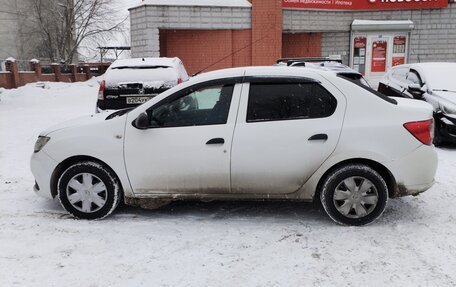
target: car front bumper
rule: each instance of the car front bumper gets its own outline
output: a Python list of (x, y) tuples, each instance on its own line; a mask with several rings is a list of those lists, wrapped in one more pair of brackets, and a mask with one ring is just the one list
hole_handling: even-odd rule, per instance
[(31, 171), (35, 178), (34, 192), (38, 195), (49, 199), (53, 198), (51, 191), (51, 177), (53, 172), (59, 163), (54, 160), (43, 151), (33, 154), (31, 160)]

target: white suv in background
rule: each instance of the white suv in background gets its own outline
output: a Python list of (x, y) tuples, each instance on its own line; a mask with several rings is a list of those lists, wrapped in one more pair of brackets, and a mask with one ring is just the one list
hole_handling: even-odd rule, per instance
[(43, 132), (37, 141), (31, 163), (33, 173), (36, 179), (35, 192), (50, 198), (58, 197), (63, 207), (76, 218), (98, 219), (109, 215), (123, 199), (127, 205), (158, 207), (176, 200), (194, 199), (209, 200), (271, 200), (320, 201), (329, 216), (339, 224), (360, 225), (371, 223), (384, 212), (389, 197), (415, 195), (432, 187), (437, 166), (437, 155), (432, 143), (432, 107), (427, 103), (405, 99), (392, 99), (375, 94), (365, 88), (333, 73), (316, 69), (300, 69), (285, 67), (251, 67), (216, 71), (194, 77), (187, 82), (170, 89), (131, 111), (109, 115), (101, 114), (60, 124)]
[(100, 85), (97, 104), (97, 111), (108, 110), (116, 110), (135, 107), (142, 104), (161, 93), (189, 79), (187, 72), (182, 62), (179, 58), (136, 58), (132, 59), (127, 59), (117, 60), (108, 68)]

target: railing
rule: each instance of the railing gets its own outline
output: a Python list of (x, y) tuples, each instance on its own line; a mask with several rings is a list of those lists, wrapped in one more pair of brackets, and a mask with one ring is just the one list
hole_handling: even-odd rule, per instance
[(105, 73), (105, 72), (110, 65), (110, 63), (83, 63), (66, 65), (68, 64), (43, 64), (36, 60), (26, 61), (9, 58), (5, 60), (0, 59), (0, 87), (7, 88), (16, 88), (29, 83), (41, 81), (66, 82), (75, 82), (87, 80), (94, 76), (99, 76)]

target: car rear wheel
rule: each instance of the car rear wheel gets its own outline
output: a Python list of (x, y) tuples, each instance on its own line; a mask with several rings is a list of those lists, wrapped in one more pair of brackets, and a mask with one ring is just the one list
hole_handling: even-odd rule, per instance
[(353, 165), (347, 165), (337, 169), (325, 179), (320, 196), (320, 199), (324, 209), (331, 219), (340, 224), (358, 226), (369, 224), (381, 216), (385, 209), (388, 199), (388, 188), (385, 181), (380, 174), (368, 166), (355, 164)]
[(58, 182), (58, 196), (63, 208), (76, 218), (93, 220), (94, 219), (101, 219), (111, 214), (120, 203), (122, 192), (117, 177), (108, 169), (102, 165), (96, 162), (87, 161), (72, 165), (66, 170), (62, 174)]

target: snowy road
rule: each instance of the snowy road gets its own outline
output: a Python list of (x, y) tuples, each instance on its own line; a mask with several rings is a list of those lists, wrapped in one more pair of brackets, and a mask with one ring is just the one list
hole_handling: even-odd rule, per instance
[(90, 114), (94, 109), (97, 90), (96, 82), (71, 84), (50, 84), (47, 90), (31, 86), (1, 93), (0, 107), (0, 286), (261, 286), (456, 286), (456, 148), (439, 149), (440, 165), (435, 186), (422, 196), (391, 200), (383, 217), (373, 225), (361, 228), (337, 226), (309, 204), (269, 203), (177, 203), (156, 211), (146, 211), (134, 208), (124, 208), (105, 220), (97, 222), (78, 221), (67, 216), (58, 203), (39, 198), (32, 193), (33, 178), (29, 170), (29, 159), (36, 138), (40, 131), (57, 122), (82, 115)]

